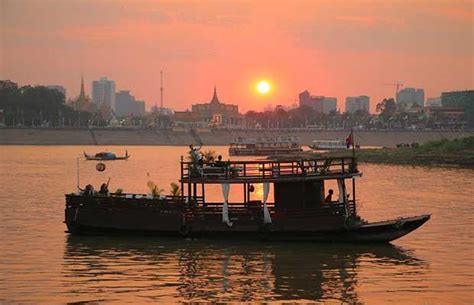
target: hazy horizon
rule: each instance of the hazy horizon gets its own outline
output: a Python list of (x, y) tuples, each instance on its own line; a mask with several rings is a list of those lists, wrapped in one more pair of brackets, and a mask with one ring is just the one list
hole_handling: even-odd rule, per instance
[[(160, 69), (165, 73), (164, 94), (165, 106), (179, 110), (189, 109), (193, 103), (210, 101), (215, 84), (221, 101), (238, 105), (241, 113), (250, 109), (261, 110), (268, 104), (290, 105), (297, 102), (297, 94), (306, 89), (315, 95), (334, 96), (338, 98), (338, 108), (344, 109), (345, 96), (370, 95), (371, 112), (382, 98), (394, 96), (395, 86), (383, 85), (399, 81), (407, 87), (425, 88), (425, 98), (439, 96), (441, 92), (474, 88), (474, 1), (416, 1), (408, 3), (400, 1), (379, 2), (370, 1), (262, 1), (255, 3), (248, 1), (182, 1), (96, 1), (82, 0), (68, 1), (0, 0), (0, 33), (1, 45), (0, 78), (12, 80), (21, 84), (62, 85), (66, 87), (68, 97), (78, 96), (82, 73), (89, 95), (91, 82), (104, 76), (115, 81), (117, 90), (129, 90), (137, 99), (145, 100), (148, 108), (159, 101), (159, 85)], [(269, 96), (259, 96), (254, 89), (256, 82), (263, 78), (269, 80), (274, 87)]]

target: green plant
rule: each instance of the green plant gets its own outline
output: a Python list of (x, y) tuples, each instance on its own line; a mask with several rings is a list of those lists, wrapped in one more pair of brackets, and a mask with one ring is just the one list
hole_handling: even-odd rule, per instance
[(181, 187), (176, 183), (172, 182), (170, 185), (171, 189), (170, 191), (170, 195), (173, 197), (179, 197), (181, 194)]
[(217, 157), (216, 152), (211, 150), (207, 150), (202, 153), (202, 155), (204, 163), (209, 163), (214, 162)]
[(198, 170), (200, 158), (199, 160), (199, 154), (192, 150), (191, 149), (188, 153), (188, 157), (187, 157), (190, 162), (189, 168), (191, 177), (192, 176), (198, 176), (199, 174), (199, 170)]
[(159, 197), (164, 191), (163, 189), (159, 189), (157, 185), (153, 182), (148, 180), (147, 185), (148, 186), (151, 196), (155, 198), (155, 197)]

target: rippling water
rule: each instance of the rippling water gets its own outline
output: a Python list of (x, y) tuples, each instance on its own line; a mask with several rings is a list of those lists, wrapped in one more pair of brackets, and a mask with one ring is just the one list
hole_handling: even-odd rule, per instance
[[(95, 152), (98, 147), (50, 146), (2, 146), (0, 150), (0, 303), (63, 303), (67, 302), (156, 303), (207, 301), (219, 302), (266, 301), (357, 303), (474, 304), (474, 262), (473, 229), (474, 201), (471, 194), (474, 184), (474, 170), (362, 164), (363, 177), (358, 182), (359, 213), (366, 219), (375, 221), (401, 216), (431, 213), (433, 218), (418, 230), (390, 245), (371, 246), (217, 241), (127, 237), (75, 237), (67, 235), (63, 222), (64, 193), (74, 191), (76, 183), (76, 158), (83, 150)], [(107, 162), (107, 170), (101, 174), (94, 170), (94, 163), (79, 161), (81, 185), (91, 182), (97, 186), (111, 177), (111, 190), (121, 187), (126, 191), (146, 192), (149, 178), (165, 189), (179, 178), (179, 156), (186, 153), (186, 147), (129, 147), (130, 160)], [(206, 194), (219, 200), (221, 190), (215, 189)], [(110, 151), (122, 154), (126, 147), (109, 147)], [(210, 147), (223, 154), (227, 160), (226, 147)]]

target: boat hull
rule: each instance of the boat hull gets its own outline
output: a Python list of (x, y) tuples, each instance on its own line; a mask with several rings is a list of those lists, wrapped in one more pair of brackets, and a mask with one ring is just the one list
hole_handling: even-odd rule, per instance
[[(369, 223), (354, 227), (347, 226), (342, 216), (304, 218), (298, 220), (298, 223), (308, 225), (292, 226), (283, 219), (275, 219), (273, 223), (268, 225), (263, 225), (261, 219), (234, 219), (232, 227), (220, 222), (220, 215), (214, 215), (210, 218), (187, 221), (185, 215), (182, 211), (176, 211), (132, 209), (124, 210), (112, 208), (67, 207), (65, 218), (69, 233), (83, 235), (136, 235), (173, 236), (183, 238), (234, 239), (280, 241), (333, 242), (366, 243), (386, 243), (401, 237), (413, 231), (429, 220), (430, 216), (426, 215), (398, 219), (375, 223)], [(319, 222), (320, 226), (310, 226)], [(324, 225), (321, 221), (325, 221)]]
[(85, 156), (86, 160), (93, 161), (104, 161), (121, 160), (129, 160), (127, 159), (131, 156), (115, 157), (105, 158), (101, 157)]

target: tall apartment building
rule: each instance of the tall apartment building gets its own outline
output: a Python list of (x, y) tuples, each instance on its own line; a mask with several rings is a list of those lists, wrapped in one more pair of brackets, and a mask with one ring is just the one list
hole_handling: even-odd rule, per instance
[(444, 108), (449, 108), (460, 109), (464, 110), (464, 118), (470, 128), (474, 128), (474, 90), (466, 90), (462, 91), (442, 92), (441, 97), (441, 103)]
[(145, 101), (136, 101), (134, 96), (129, 93), (131, 92), (126, 90), (122, 90), (116, 93), (116, 106), (115, 113), (119, 116), (124, 116), (133, 115), (140, 116), (145, 114)]
[(369, 112), (370, 106), (370, 98), (367, 96), (357, 96), (355, 97), (346, 97), (345, 110), (348, 113), (354, 113), (357, 111), (364, 111)]
[(321, 112), (327, 114), (337, 110), (337, 98), (335, 97), (316, 96), (312, 96), (306, 89), (305, 91), (299, 94), (299, 106), (308, 106), (312, 108), (317, 112)]
[(115, 82), (106, 78), (107, 77), (103, 77), (98, 80), (92, 82), (92, 99), (94, 104), (99, 105), (104, 104), (109, 107), (115, 111), (116, 110), (115, 95)]
[(411, 108), (413, 105), (424, 106), (424, 91), (423, 89), (413, 88), (404, 88), (397, 93), (396, 101), (397, 105), (398, 105), (403, 108)]

